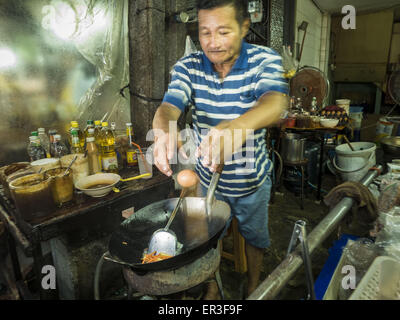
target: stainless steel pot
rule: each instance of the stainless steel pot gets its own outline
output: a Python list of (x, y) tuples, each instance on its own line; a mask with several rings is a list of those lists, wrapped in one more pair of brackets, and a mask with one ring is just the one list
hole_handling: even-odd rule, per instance
[(282, 140), (281, 155), (284, 162), (296, 162), (303, 161), (305, 157), (305, 146), (306, 138), (299, 134), (293, 133), (286, 133)]
[(382, 148), (385, 153), (396, 156), (400, 156), (400, 137), (394, 136), (390, 136), (383, 138), (381, 141)]

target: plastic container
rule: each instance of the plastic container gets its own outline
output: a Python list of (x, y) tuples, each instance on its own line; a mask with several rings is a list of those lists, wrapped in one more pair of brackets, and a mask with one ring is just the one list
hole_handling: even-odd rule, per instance
[(400, 300), (400, 262), (390, 257), (382, 256), (376, 258), (361, 281), (352, 295), (350, 296), (349, 300)]
[(60, 167), (60, 159), (56, 158), (44, 158), (46, 159), (41, 159), (30, 163), (34, 171), (39, 172), (43, 172), (49, 169), (58, 168)]
[(78, 180), (89, 175), (89, 164), (88, 157), (85, 157), (84, 154), (71, 154), (64, 156), (60, 159), (60, 160), (62, 168), (63, 167), (68, 167), (75, 156), (77, 156), (76, 160), (71, 167), (73, 171), (73, 181), (74, 185), (76, 184)]
[(361, 127), (363, 116), (363, 112), (350, 112), (349, 117), (352, 121), (352, 127), (355, 129), (360, 129)]
[(346, 112), (348, 115), (350, 111), (350, 104), (351, 100), (347, 99), (337, 99), (336, 101), (336, 105), (341, 108), (343, 108)]
[(142, 153), (141, 155), (139, 150), (137, 150), (138, 158), (138, 163), (140, 174), (140, 175), (148, 173), (150, 174), (149, 176), (142, 178), (145, 179), (149, 179), (151, 178), (153, 174), (152, 165), (154, 161), (153, 160), (153, 153), (152, 149), (148, 148), (142, 148)]
[(394, 125), (394, 123), (390, 121), (383, 117), (379, 119), (379, 120), (377, 123), (375, 140), (376, 142), (380, 142), (383, 138), (387, 136), (391, 136), (393, 131)]

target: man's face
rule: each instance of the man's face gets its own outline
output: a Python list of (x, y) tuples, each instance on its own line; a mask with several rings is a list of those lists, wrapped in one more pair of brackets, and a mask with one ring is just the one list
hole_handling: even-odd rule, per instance
[(246, 36), (248, 29), (246, 22), (240, 25), (236, 18), (235, 8), (231, 6), (225, 6), (223, 7), (204, 10), (199, 10), (198, 14), (199, 32), (199, 38), (202, 49), (210, 61), (215, 64), (229, 63), (235, 61), (240, 53), (242, 39)]

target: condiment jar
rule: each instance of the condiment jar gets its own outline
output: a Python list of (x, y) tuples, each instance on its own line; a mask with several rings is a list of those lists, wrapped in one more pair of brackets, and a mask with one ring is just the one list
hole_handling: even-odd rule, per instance
[(34, 221), (39, 218), (43, 218), (56, 209), (51, 193), (50, 185), (51, 181), (50, 179), (44, 179), (43, 173), (36, 173), (30, 175), (24, 176), (16, 179), (10, 182), (10, 188), (17, 210), (17, 219), (21, 219), (28, 222)]
[(50, 179), (50, 184), (52, 196), (55, 203), (59, 206), (73, 199), (73, 193), (74, 189), (73, 180), (72, 175), (73, 177), (73, 170), (70, 168), (66, 175), (63, 174), (67, 171), (67, 167), (63, 167), (61, 168), (49, 169), (44, 172), (45, 179)]

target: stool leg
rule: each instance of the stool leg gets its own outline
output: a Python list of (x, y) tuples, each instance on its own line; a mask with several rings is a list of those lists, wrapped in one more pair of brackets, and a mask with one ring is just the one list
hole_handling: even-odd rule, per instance
[(219, 269), (217, 269), (217, 271), (215, 273), (215, 279), (217, 283), (218, 287), (221, 297), (222, 300), (225, 300), (224, 292), (222, 284), (222, 281), (220, 276)]

